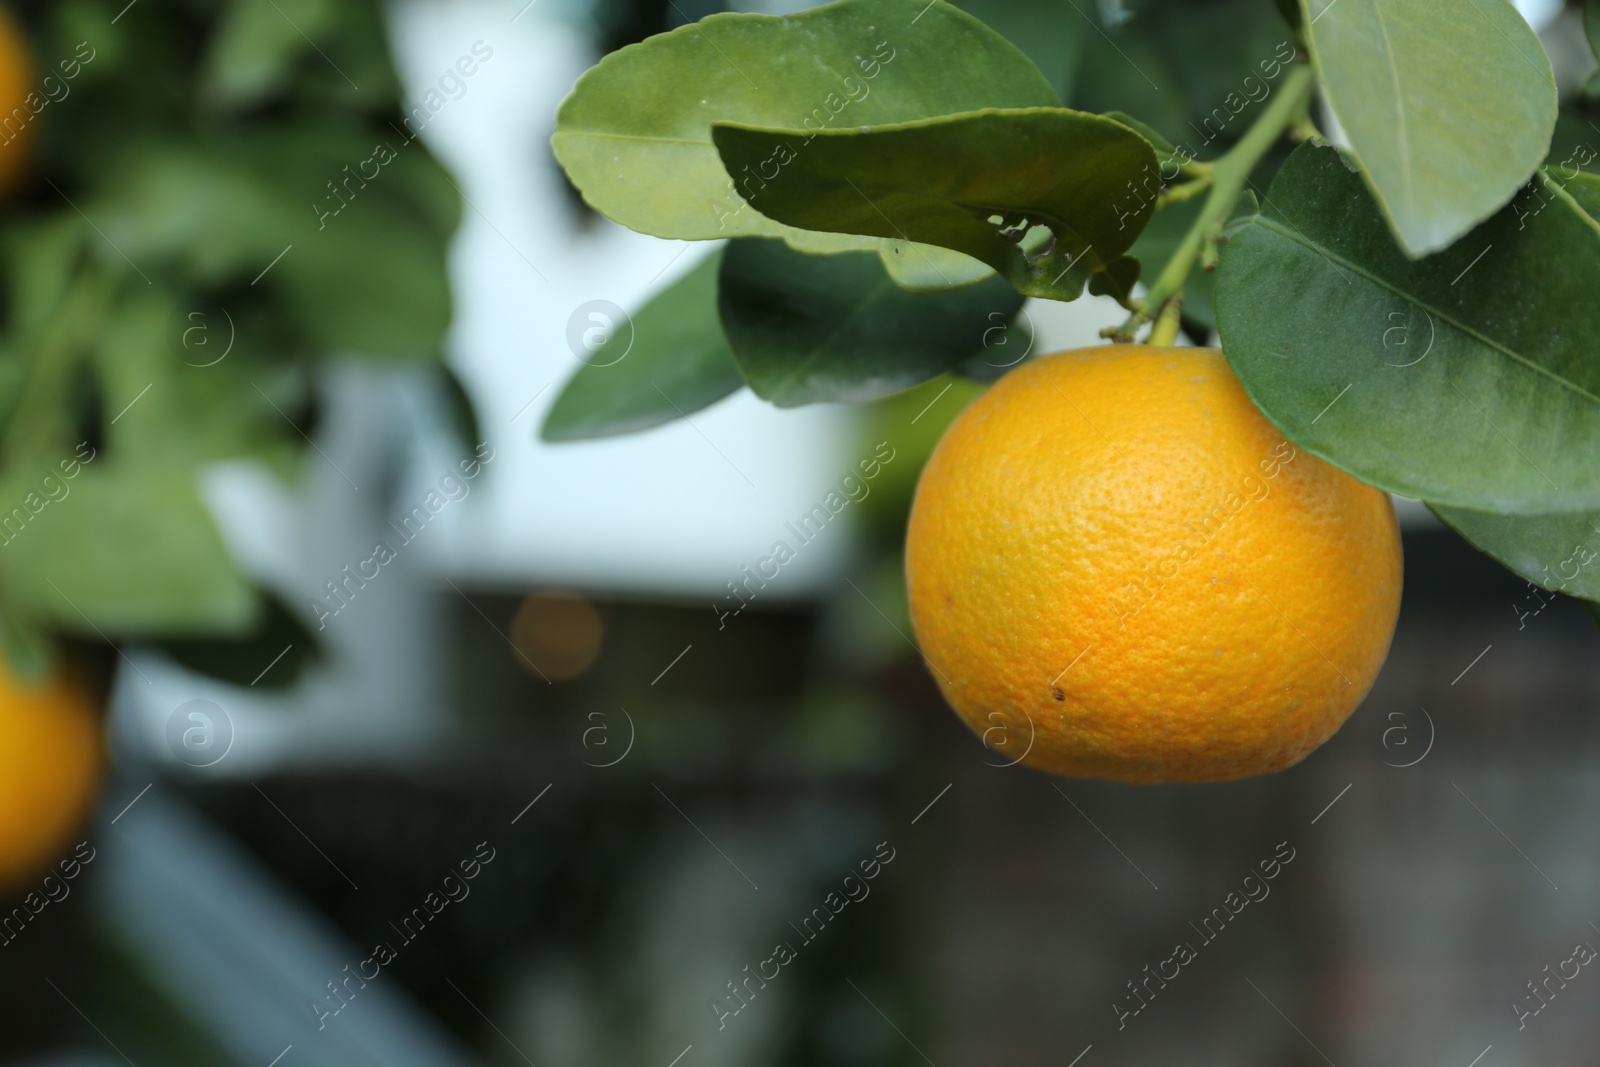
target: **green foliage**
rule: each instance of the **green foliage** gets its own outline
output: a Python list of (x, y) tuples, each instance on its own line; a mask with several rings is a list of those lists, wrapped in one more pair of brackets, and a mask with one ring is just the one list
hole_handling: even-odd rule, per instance
[(723, 258), (719, 301), (724, 328), (740, 370), (757, 395), (782, 407), (829, 401), (865, 401), (903, 390), (944, 372), (983, 351), (986, 338), (1003, 332), (1022, 303), (1022, 296), (998, 278), (947, 293), (910, 293), (896, 286), (876, 257), (864, 252), (821, 257), (798, 253), (776, 239), (741, 239), (730, 244)]
[(1544, 588), (1600, 602), (1600, 511), (1530, 516), (1487, 513), (1433, 505), (1434, 513), (1478, 548), (1492, 556), (1519, 575)]
[(0, 477), (0, 581), (10, 649), (27, 651), (48, 631), (109, 639), (208, 635), (184, 661), (233, 676), (226, 659), (286, 626), (233, 561), (197, 491), (201, 468), (221, 459), (254, 458), (290, 474), (307, 449), (300, 427), (318, 364), (337, 357), (436, 365), (450, 313), (444, 248), (459, 219), (458, 193), (414, 132), (427, 113), (403, 114), (380, 6), (373, 0), (238, 0), (126, 7), (112, 0), (69, 0), (39, 7), (26, 26), (36, 62), (63, 87), (35, 118), (36, 153), (27, 196), (6, 203), (0, 222), (0, 261), (5, 297), (0, 322)]
[(1505, 204), (1541, 163), (1548, 149), (1557, 109), (1557, 92), (1551, 65), (1535, 33), (1507, 0), (1304, 0), (1309, 42), (1329, 105), (1344, 127), (1365, 177), (1402, 247), (1414, 257), (1444, 249)]
[[(734, 392), (744, 384), (723, 331), (717, 308), (717, 285), (722, 256), (720, 251), (702, 260), (694, 269), (658, 295), (606, 342), (606, 347), (579, 368), (547, 415), (540, 435), (547, 441), (570, 441), (641, 431), (696, 412)], [(626, 346), (620, 354), (610, 352), (613, 344)], [(607, 324), (596, 322), (593, 328), (604, 329)]]
[[(955, 367), (988, 317), (1008, 323), (1021, 295), (1071, 300), (1087, 289), (1116, 296), (1132, 314), (1106, 334), (1129, 338), (1149, 323), (1154, 343), (1217, 327), (1229, 359), (1257, 404), (1299, 445), (1377, 486), (1424, 499), (1478, 546), (1532, 581), (1595, 597), (1590, 570), (1552, 582), (1548, 575), (1575, 567), (1600, 498), (1600, 302), (1600, 135), (1582, 98), (1559, 108), (1553, 69), (1537, 37), (1506, 0), (1214, 0), (1144, 0), (1113, 24), (1098, 5), (967, 0), (992, 30), (940, 0), (843, 0), (792, 16), (721, 14), (612, 54), (581, 80), (558, 117), (555, 154), (590, 204), (625, 225), (667, 238), (736, 238), (723, 255), (712, 318), (709, 271), (671, 290), (639, 316), (660, 316), (638, 366), (612, 375), (583, 367), (555, 407), (545, 435), (567, 439), (651, 425), (673, 416), (653, 393), (670, 368), (703, 386), (706, 402), (735, 387), (727, 361), (759, 395), (780, 405), (880, 397)], [(1312, 78), (1351, 144), (1345, 152), (1320, 146)], [(1600, 44), (1600, 0), (1588, 2), (1590, 42)]]
[(206, 636), (164, 640), (160, 646), (167, 655), (181, 664), (237, 685), (269, 689), (284, 689), (295, 683), (309, 667), (321, 659), (321, 650), (315, 635), (292, 610), (275, 597), (268, 595), (256, 626), (234, 639), (218, 639)]
[[(748, 203), (768, 217), (805, 230), (909, 239), (961, 252), (994, 268), (1023, 294), (1071, 301), (1092, 277), (1102, 276), (1106, 290), (1125, 295), (1138, 266), (1119, 262), (1152, 213), (1158, 181), (1155, 151), (1143, 137), (1110, 119), (1060, 108), (988, 110), (875, 128), (826, 131), (818, 134), (717, 123), (712, 135), (729, 173), (746, 173), (772, 164), (777, 176), (748, 192)], [(1127, 190), (1124, 183), (1143, 178), (1146, 188)]]
[[(713, 122), (792, 130), (803, 138), (818, 130), (903, 122), (985, 108), (1054, 106), (1060, 102), (1047, 79), (1006, 39), (942, 0), (841, 0), (790, 17), (721, 13), (615, 52), (585, 74), (560, 110), (551, 146), (568, 175), (593, 208), (638, 231), (668, 238), (707, 239), (740, 236), (783, 236), (797, 247), (820, 253), (881, 248), (882, 239), (815, 234), (787, 227), (750, 208), (743, 197), (769, 178), (760, 171), (727, 173), (712, 141)], [(960, 55), (954, 67), (945, 58)]]
[(1419, 261), (1408, 259), (1390, 238), (1372, 198), (1332, 148), (1300, 148), (1278, 173), (1261, 213), (1238, 228), (1223, 251), (1216, 306), (1229, 360), (1255, 401), (1298, 444), (1393, 492), (1461, 507), (1526, 512), (1567, 510), (1600, 505), (1600, 363), (1593, 359), (1592, 337), (1600, 335), (1600, 304), (1592, 298), (1600, 275), (1600, 230), (1553, 178), (1542, 175), (1501, 212), (1451, 249)]

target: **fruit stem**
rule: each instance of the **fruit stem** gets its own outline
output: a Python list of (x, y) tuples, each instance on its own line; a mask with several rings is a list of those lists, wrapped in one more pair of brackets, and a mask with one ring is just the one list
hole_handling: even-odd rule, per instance
[(1145, 342), (1154, 346), (1170, 346), (1176, 339), (1181, 323), (1182, 294), (1179, 293), (1168, 300), (1161, 309)]
[[(1209, 177), (1210, 193), (1192, 225), (1157, 277), (1137, 310), (1120, 326), (1108, 334), (1121, 344), (1131, 342), (1140, 327), (1166, 312), (1168, 305), (1181, 299), (1188, 276), (1208, 239), (1215, 241), (1257, 163), (1301, 114), (1313, 84), (1313, 72), (1309, 65), (1299, 65), (1288, 74), (1279, 93), (1231, 149), (1213, 162)], [(1146, 342), (1155, 344), (1156, 330)]]

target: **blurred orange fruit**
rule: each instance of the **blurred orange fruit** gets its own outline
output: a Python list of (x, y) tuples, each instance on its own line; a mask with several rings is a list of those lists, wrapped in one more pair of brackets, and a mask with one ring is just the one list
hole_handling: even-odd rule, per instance
[(599, 653), (604, 631), (603, 621), (595, 606), (586, 598), (574, 592), (551, 590), (529, 596), (519, 607), (511, 625), (511, 639), (523, 666), (548, 681), (564, 681), (578, 677), (592, 665)]
[(11, 886), (29, 878), (71, 852), (71, 837), (90, 808), (102, 768), (101, 739), (98, 719), (86, 694), (65, 675), (57, 675), (32, 683), (22, 681), (0, 665), (0, 886)]
[(0, 195), (8, 194), (18, 187), (32, 159), (31, 147), (34, 136), (34, 115), (26, 105), (26, 99), (34, 87), (35, 70), (29, 44), (21, 29), (9, 11), (0, 6)]
[(1042, 357), (1005, 376), (955, 420), (923, 471), (909, 521), (906, 558), (911, 618), (923, 652), (949, 702), (998, 754), (1056, 774), (1140, 782), (1225, 780), (1275, 771), (1296, 763), (1329, 738), (1366, 696), (1387, 654), (1401, 599), (1402, 562), (1397, 524), (1388, 496), (1295, 447), (1259, 413), (1217, 350), (1110, 345)]

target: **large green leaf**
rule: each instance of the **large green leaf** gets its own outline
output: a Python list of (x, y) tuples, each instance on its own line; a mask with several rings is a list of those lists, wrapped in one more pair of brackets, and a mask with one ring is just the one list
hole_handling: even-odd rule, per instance
[(1155, 151), (1145, 138), (1110, 118), (1061, 108), (1034, 108), (1015, 110), (985, 110), (901, 124), (818, 133), (717, 123), (713, 137), (730, 173), (773, 173), (747, 196), (752, 206), (771, 218), (804, 229), (907, 239), (959, 251), (989, 265), (1026, 295), (1065, 300), (1077, 298), (1092, 275), (1107, 274), (1120, 285), (1129, 266), (1123, 256), (1151, 216), (1160, 182)]
[(877, 258), (865, 252), (823, 256), (795, 252), (779, 239), (740, 239), (728, 244), (721, 267), (719, 304), (725, 332), (744, 378), (758, 395), (784, 408), (815, 402), (870, 400), (905, 389), (944, 372), (984, 349), (986, 338), (1001, 334), (1022, 303), (1022, 297), (999, 277), (949, 293), (911, 293), (894, 284)]
[[(586, 357), (549, 411), (540, 433), (545, 441), (568, 441), (629, 433), (660, 425), (707, 407), (742, 387), (743, 381), (723, 333), (717, 306), (717, 283), (722, 254), (719, 250), (654, 298), (626, 323), (609, 323), (611, 333), (604, 353)], [(626, 346), (621, 354), (611, 355), (611, 346)]]
[(187, 633), (238, 634), (254, 623), (260, 606), (255, 591), (236, 568), (196, 490), (194, 473), (186, 469), (129, 467), (84, 450), (78, 457), (95, 457), (81, 465), (70, 452), (59, 460), (76, 466), (12, 472), (0, 482), (0, 518), (7, 520), (0, 550), (0, 579), (8, 605), (22, 618), (46, 620), (59, 629), (93, 638), (97, 634), (153, 636)]
[(1600, 60), (1600, 0), (1587, 0), (1584, 6), (1583, 18), (1586, 37), (1596, 58)]
[(329, 0), (238, 0), (225, 6), (208, 46), (203, 68), (207, 100), (219, 105), (238, 107), (254, 104), (290, 84), (296, 61), (316, 47), (314, 39), (323, 38), (335, 5)]
[(1454, 248), (1421, 261), (1409, 260), (1395, 247), (1370, 196), (1333, 149), (1307, 146), (1290, 155), (1271, 187), (1262, 213), (1237, 227), (1222, 252), (1215, 306), (1225, 353), (1257, 404), (1292, 440), (1359, 477), (1402, 495), (1488, 511), (1567, 512), (1600, 505), (1600, 363), (1593, 350), (1600, 326), (1600, 227), (1546, 176)]
[[(556, 157), (591, 207), (630, 228), (667, 238), (710, 239), (740, 236), (782, 236), (795, 246), (818, 252), (883, 248), (882, 239), (798, 232), (761, 215), (742, 198), (762, 180), (759, 173), (728, 175), (711, 140), (713, 121), (813, 130), (893, 123), (990, 107), (1052, 106), (1060, 102), (1050, 84), (1017, 48), (978, 20), (941, 0), (839, 0), (792, 16), (720, 13), (611, 53), (582, 77), (558, 113), (552, 144)], [(959, 265), (966, 269), (952, 284), (970, 284), (987, 271), (941, 253), (946, 276)], [(910, 255), (901, 257), (914, 279), (923, 265)], [(938, 284), (938, 274), (924, 270), (921, 285)]]
[(1600, 511), (1544, 515), (1507, 515), (1430, 505), (1437, 515), (1479, 549), (1491, 555), (1519, 575), (1544, 588), (1600, 602)]
[(1535, 33), (1507, 0), (1302, 0), (1312, 53), (1330, 106), (1344, 128), (1367, 181), (1400, 243), (1414, 257), (1445, 248), (1509, 201), (1546, 156), (1557, 112), (1557, 92), (1549, 59)]

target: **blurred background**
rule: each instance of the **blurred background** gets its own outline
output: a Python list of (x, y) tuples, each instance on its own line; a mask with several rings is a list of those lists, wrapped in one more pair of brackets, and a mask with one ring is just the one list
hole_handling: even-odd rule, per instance
[[(774, 410), (744, 391), (668, 427), (609, 441), (547, 445), (536, 432), (564, 380), (626, 339), (629, 316), (709, 251), (627, 232), (584, 208), (548, 152), (556, 107), (577, 77), (608, 51), (722, 8), (705, 0), (142, 0), (13, 5), (48, 101), (31, 120), (37, 171), (5, 207), (7, 420), (21, 426), (49, 384), (26, 370), (50, 322), (83, 322), (85, 385), (58, 385), (68, 419), (11, 433), (4, 488), (39, 476), (16, 456), (89, 442), (83, 495), (25, 528), (0, 564), (10, 661), (52, 671), (51, 645), (94, 682), (109, 766), (82, 827), (0, 904), (0, 1063), (36, 1065), (790, 1065), (1435, 1063), (1456, 1066), (1590, 1062), (1600, 1031), (1600, 984), (1576, 946), (1600, 943), (1600, 633), (1577, 602), (1537, 594), (1402, 500), (1408, 575), (1395, 648), (1373, 694), (1332, 742), (1286, 774), (1214, 787), (1138, 787), (1056, 780), (1013, 765), (1028, 737), (974, 737), (945, 706), (909, 640), (898, 544), (921, 460), (981, 383), (948, 376), (866, 408)], [(993, 2), (971, 8), (1017, 38), (1078, 107), (1203, 114), (1214, 89), (1184, 79), (1196, 49), (1257, 47), (1229, 29), (1244, 0), (1159, 6), (1195, 16), (1153, 35), (1115, 1)], [(1069, 306), (1032, 302), (988, 366), (1094, 341), (1118, 308), (1089, 296)], [(750, 568), (862, 458), (885, 460), (867, 492), (751, 598)], [(1521, 4), (1573, 86), (1593, 71), (1572, 8)], [(1161, 100), (1119, 76), (1103, 35), (1173, 76)], [(1558, 143), (1600, 142), (1591, 114), (1564, 112)], [(1270, 893), (1240, 905), (1245, 877), (1271, 868)], [(1026, 37), (1021, 28), (1047, 16), (1061, 37)]]

